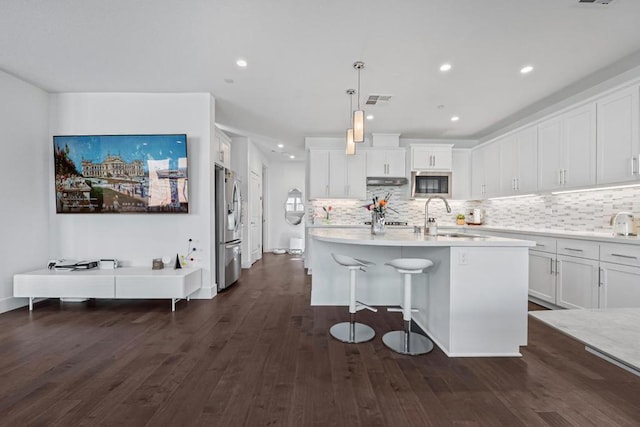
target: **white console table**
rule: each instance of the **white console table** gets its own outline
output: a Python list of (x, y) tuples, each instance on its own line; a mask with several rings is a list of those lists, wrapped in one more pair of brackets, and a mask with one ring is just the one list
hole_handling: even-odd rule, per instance
[(145, 267), (125, 267), (112, 270), (101, 270), (97, 269), (74, 271), (58, 271), (45, 269), (14, 275), (14, 297), (29, 297), (29, 311), (33, 310), (33, 298), (94, 298), (117, 299), (171, 299), (171, 310), (175, 312), (175, 302), (185, 298), (189, 300), (189, 296), (200, 288), (202, 283), (202, 272), (200, 268), (193, 268), (153, 270)]

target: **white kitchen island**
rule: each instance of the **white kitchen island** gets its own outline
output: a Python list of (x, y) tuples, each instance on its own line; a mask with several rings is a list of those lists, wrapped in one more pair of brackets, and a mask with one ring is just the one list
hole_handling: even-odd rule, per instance
[[(330, 253), (342, 254), (373, 261), (376, 265), (358, 274), (357, 300), (376, 306), (399, 306), (402, 299), (402, 276), (384, 263), (398, 257), (426, 258), (435, 264), (423, 274), (413, 276), (412, 305), (420, 311), (413, 314), (413, 319), (449, 357), (520, 356), (519, 347), (527, 344), (528, 250), (536, 242), (495, 237), (466, 235), (454, 233), (447, 236), (427, 236), (404, 229), (388, 229), (385, 235), (372, 235), (368, 229), (338, 229), (317, 229), (310, 232), (311, 258), (309, 263), (312, 279), (311, 305), (348, 305), (349, 291), (349, 272), (334, 262)], [(379, 335), (387, 331), (376, 331)]]

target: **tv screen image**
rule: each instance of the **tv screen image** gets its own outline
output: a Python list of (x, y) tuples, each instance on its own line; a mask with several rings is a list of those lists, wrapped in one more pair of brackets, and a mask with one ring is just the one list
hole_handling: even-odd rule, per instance
[(185, 134), (161, 134), (156, 135), (74, 135), (53, 137), (55, 173), (56, 213), (188, 213), (188, 191), (187, 138)]

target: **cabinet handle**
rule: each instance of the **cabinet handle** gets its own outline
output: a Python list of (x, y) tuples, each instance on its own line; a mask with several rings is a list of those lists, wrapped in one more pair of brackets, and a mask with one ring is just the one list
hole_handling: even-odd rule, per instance
[(562, 169), (559, 169), (558, 172), (558, 184), (561, 185), (562, 185)]
[(546, 245), (538, 243), (536, 243), (536, 247), (537, 246), (543, 247), (546, 246)]
[(567, 179), (567, 170), (565, 169), (563, 169), (563, 185), (566, 185)]
[(598, 271), (598, 286), (601, 287), (603, 285), (602, 280), (604, 275), (603, 273), (603, 269), (601, 268), (599, 268)]
[(636, 174), (635, 169), (635, 157), (632, 157), (630, 162), (631, 174), (632, 176)]
[(583, 250), (581, 249), (571, 248), (565, 247), (564, 250), (579, 252), (583, 252)]
[(554, 261), (551, 257), (550, 260), (550, 274), (554, 275), (553, 264), (554, 266)]
[(555, 262), (556, 266), (555, 273), (557, 275), (559, 275), (559, 262), (556, 258)]
[(517, 177), (515, 178), (516, 182), (516, 190), (519, 190), (520, 189), (519, 184), (519, 177)]
[(638, 259), (638, 257), (637, 256), (633, 256), (621, 254), (612, 253), (611, 256), (619, 257), (629, 259)]

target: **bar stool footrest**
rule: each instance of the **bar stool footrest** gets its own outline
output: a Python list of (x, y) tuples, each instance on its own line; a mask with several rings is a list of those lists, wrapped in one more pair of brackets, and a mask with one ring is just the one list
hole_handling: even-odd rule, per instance
[[(403, 312), (403, 308), (399, 306), (389, 306), (391, 307), (387, 307), (387, 311), (390, 312)], [(413, 308), (412, 307), (411, 312), (414, 313), (419, 312), (419, 309)]]
[(367, 304), (363, 303), (359, 301), (356, 301), (356, 312), (361, 310), (365, 309), (369, 310), (373, 312), (377, 312), (378, 311), (377, 308), (371, 306)]

